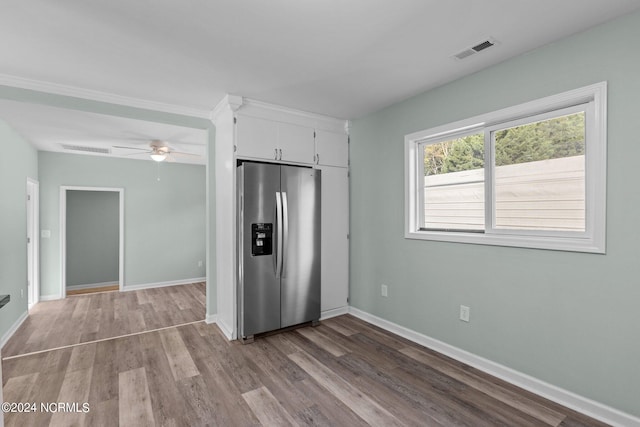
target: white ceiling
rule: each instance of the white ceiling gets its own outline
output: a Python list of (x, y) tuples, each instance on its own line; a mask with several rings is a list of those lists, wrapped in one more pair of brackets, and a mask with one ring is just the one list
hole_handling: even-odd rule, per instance
[[(77, 154), (114, 157), (142, 160), (150, 160), (150, 154), (141, 149), (150, 149), (151, 140), (158, 139), (164, 141), (175, 151), (193, 154), (193, 156), (170, 155), (168, 160), (181, 163), (206, 164), (206, 152), (207, 130), (197, 129), (98, 114), (6, 100), (0, 100), (0, 118), (10, 124), (12, 128), (30, 142), (37, 150)], [(66, 149), (62, 145), (108, 149), (110, 154), (95, 153)], [(133, 149), (121, 149), (113, 146), (133, 147)]]
[[(3, 3), (0, 18), (0, 74), (206, 111), (211, 111), (227, 92), (275, 104), (345, 119), (357, 118), (427, 90), (639, 8), (640, 0), (259, 0), (190, 0), (120, 0), (98, 1), (76, 0), (11, 0)], [(498, 45), (462, 61), (453, 59), (453, 55), (487, 38), (497, 39)]]

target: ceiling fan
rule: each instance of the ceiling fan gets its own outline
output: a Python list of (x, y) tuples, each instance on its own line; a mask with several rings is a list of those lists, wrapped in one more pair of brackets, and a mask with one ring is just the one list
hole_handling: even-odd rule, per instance
[(197, 154), (175, 151), (169, 146), (167, 142), (160, 140), (152, 140), (149, 144), (149, 148), (143, 148), (124, 146), (111, 146), (114, 148), (144, 151), (144, 153), (133, 153), (127, 155), (132, 155), (149, 154), (152, 160), (157, 162), (161, 162), (165, 160), (171, 161), (171, 156), (186, 156), (201, 157)]

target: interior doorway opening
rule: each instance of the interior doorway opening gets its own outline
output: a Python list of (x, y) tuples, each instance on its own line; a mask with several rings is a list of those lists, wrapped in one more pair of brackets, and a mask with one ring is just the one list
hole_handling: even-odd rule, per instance
[(122, 291), (124, 284), (124, 188), (119, 188), (62, 186), (60, 190), (61, 250), (61, 280), (60, 297), (64, 299), (67, 295), (90, 292), (116, 290)]

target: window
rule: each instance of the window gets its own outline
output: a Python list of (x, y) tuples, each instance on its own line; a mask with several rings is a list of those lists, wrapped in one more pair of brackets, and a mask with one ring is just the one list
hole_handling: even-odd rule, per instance
[(594, 85), (447, 125), (405, 136), (406, 238), (605, 253), (606, 105), (606, 82)]

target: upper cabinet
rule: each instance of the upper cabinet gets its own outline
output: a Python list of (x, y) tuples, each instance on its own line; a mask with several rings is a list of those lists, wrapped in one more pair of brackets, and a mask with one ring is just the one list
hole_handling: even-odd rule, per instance
[(314, 129), (292, 124), (282, 123), (278, 123), (278, 139), (280, 154), (279, 160), (290, 162), (305, 163), (312, 163), (314, 158)]
[(252, 157), (256, 158), (277, 160), (278, 152), (278, 135), (277, 122), (251, 117), (239, 116), (237, 119), (237, 131), (236, 152), (238, 157)]
[(261, 159), (301, 163), (313, 163), (315, 151), (314, 130), (307, 127), (265, 119), (239, 115), (237, 119), (237, 156)]
[(348, 136), (344, 133), (339, 133), (317, 130), (316, 133), (315, 143), (316, 155), (316, 164), (329, 166), (346, 167), (348, 166)]

